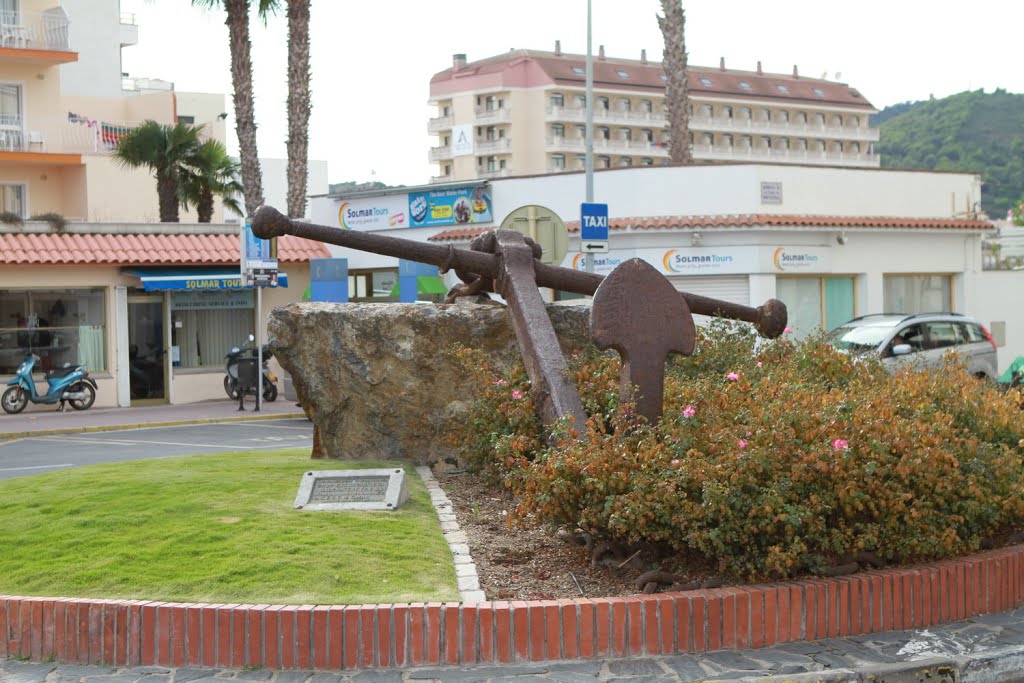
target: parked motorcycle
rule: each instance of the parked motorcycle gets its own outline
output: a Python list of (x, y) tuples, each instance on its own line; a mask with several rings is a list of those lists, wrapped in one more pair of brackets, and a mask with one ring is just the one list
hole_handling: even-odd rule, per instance
[(60, 403), (59, 410), (64, 410), (65, 401), (76, 410), (85, 410), (92, 406), (96, 397), (97, 384), (90, 376), (84, 364), (74, 365), (67, 364), (65, 367), (51, 370), (46, 373), (48, 387), (46, 395), (38, 395), (32, 376), (33, 367), (41, 359), (35, 354), (27, 353), (14, 378), (6, 382), (10, 386), (0, 398), (0, 405), (6, 413), (13, 414), (20, 413), (30, 402), (44, 404)]
[[(257, 358), (257, 351), (255, 347), (250, 347), (256, 338), (250, 334), (247, 341), (242, 347), (233, 347), (225, 357), (225, 376), (223, 381), (226, 394), (234, 400), (238, 400), (238, 360), (248, 351), (252, 358)], [(275, 401), (278, 395), (277, 378), (268, 368), (268, 360), (273, 357), (268, 345), (264, 345), (262, 349), (263, 400), (269, 402)]]

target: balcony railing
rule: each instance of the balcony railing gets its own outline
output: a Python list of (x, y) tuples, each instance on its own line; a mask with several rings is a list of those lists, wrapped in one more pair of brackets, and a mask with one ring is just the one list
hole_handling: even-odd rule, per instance
[(480, 177), (486, 178), (505, 177), (509, 176), (513, 173), (509, 168), (505, 168), (490, 170), (481, 170), (479, 173)]
[(750, 119), (695, 115), (690, 118), (690, 130), (701, 131), (728, 132), (795, 137), (820, 137), (832, 139), (854, 140), (872, 142), (879, 140), (879, 129), (860, 126), (829, 126), (820, 123), (808, 122)]
[(444, 116), (428, 119), (428, 133), (437, 133), (446, 130), (452, 129), (454, 120), (452, 115)]
[(511, 150), (511, 144), (509, 138), (503, 138), (495, 140), (476, 140), (475, 154), (491, 154), (507, 152)]
[(717, 160), (767, 161), (795, 163), (865, 167), (876, 168), (880, 166), (879, 154), (859, 152), (828, 152), (821, 150), (776, 148), (760, 146), (739, 146), (694, 144), (692, 150), (695, 158)]
[(0, 11), (0, 47), (39, 50), (71, 51), (69, 35), (69, 18), (63, 7), (55, 7), (44, 12), (10, 11)]
[[(612, 108), (606, 109), (596, 108), (594, 112), (594, 121), (598, 123), (648, 125), (654, 127), (663, 127), (666, 122), (663, 112), (638, 110), (627, 110)], [(546, 109), (546, 120), (581, 122), (585, 121), (587, 111), (582, 107), (548, 105)]]
[(507, 122), (511, 121), (511, 109), (506, 107), (501, 107), (490, 109), (486, 107), (477, 107), (475, 111), (478, 122), (496, 123)]
[(439, 183), (443, 183), (453, 181), (453, 177), (450, 173), (445, 175), (433, 176), (430, 179), (430, 183), (434, 184)]
[(432, 147), (429, 151), (428, 160), (434, 162), (450, 159), (453, 157), (453, 152), (451, 146), (439, 146), (437, 147)]
[(114, 150), (123, 136), (140, 124), (136, 122), (108, 121), (95, 120), (69, 113), (68, 117), (32, 117), (25, 120), (16, 115), (0, 115), (0, 152), (27, 152), (81, 154), (108, 153)]
[[(626, 140), (619, 138), (594, 138), (594, 151), (597, 152), (649, 156), (653, 157), (667, 155), (667, 149), (647, 140)], [(565, 151), (572, 152), (585, 152), (585, 139), (578, 137), (564, 137), (554, 136), (548, 138), (546, 142), (546, 151), (553, 152)]]

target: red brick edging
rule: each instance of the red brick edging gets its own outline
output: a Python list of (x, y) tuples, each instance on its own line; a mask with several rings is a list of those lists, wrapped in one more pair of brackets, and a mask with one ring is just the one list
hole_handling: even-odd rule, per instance
[(348, 606), (203, 604), (0, 596), (0, 658), (17, 656), (66, 663), (288, 669), (347, 669), (494, 663), (663, 654), (760, 647), (786, 642), (922, 627), (1010, 609), (1024, 603), (1024, 545), (909, 569), (866, 572), (839, 578), (625, 597), (524, 602), (425, 603)]

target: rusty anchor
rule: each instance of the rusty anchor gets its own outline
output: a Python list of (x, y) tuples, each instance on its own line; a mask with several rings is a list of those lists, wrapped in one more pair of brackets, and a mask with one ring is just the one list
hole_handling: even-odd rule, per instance
[(538, 399), (541, 418), (549, 429), (558, 419), (572, 419), (581, 433), (585, 429), (586, 417), (576, 388), (568, 379), (567, 367), (537, 288), (542, 287), (595, 296), (592, 329), (596, 342), (606, 348), (616, 348), (623, 356), (623, 398), (628, 401), (635, 385), (639, 411), (653, 421), (661, 414), (665, 355), (671, 352), (692, 353), (694, 329), (691, 313), (751, 322), (762, 336), (773, 339), (783, 332), (787, 318), (785, 304), (773, 298), (757, 309), (675, 290), (667, 280), (647, 264), (647, 270), (633, 262), (619, 273), (620, 266), (606, 280), (603, 276), (540, 263), (540, 247), (515, 231), (496, 230), (476, 237), (468, 250), (387, 236), (351, 231), (291, 220), (272, 207), (264, 206), (256, 211), (252, 225), (255, 236), (266, 239), (289, 234), (339, 246), (438, 266), (444, 272), (453, 269), (463, 283), (450, 290), (448, 298), (494, 290), (506, 299), (527, 372)]

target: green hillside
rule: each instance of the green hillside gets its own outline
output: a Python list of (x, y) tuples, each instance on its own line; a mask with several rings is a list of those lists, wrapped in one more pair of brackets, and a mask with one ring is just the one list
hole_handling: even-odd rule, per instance
[(941, 99), (893, 105), (881, 111), (874, 122), (880, 126), (880, 140), (876, 147), (881, 156), (882, 167), (976, 172), (981, 174), (983, 182), (982, 194), (983, 210), (993, 218), (1003, 218), (1014, 201), (1024, 197), (1024, 96), (999, 89), (989, 95), (980, 90), (964, 92)]

